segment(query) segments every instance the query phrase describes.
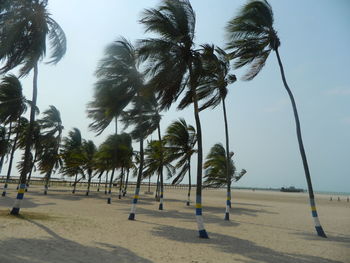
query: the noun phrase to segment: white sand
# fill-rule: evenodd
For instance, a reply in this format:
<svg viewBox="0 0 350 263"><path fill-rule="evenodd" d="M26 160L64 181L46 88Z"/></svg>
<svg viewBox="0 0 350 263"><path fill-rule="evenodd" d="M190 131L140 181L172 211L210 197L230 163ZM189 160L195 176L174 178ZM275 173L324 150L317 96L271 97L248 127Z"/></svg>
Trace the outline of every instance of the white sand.
<svg viewBox="0 0 350 263"><path fill-rule="evenodd" d="M46 197L42 193L42 187L34 187L26 194L21 212L25 219L8 216L5 211L12 206L16 194L14 189L10 190L8 196L0 198L0 263L17 262L25 263L30 262L100 262L104 263L113 262L242 262L308 263L313 262L323 263L350 262L350 204L346 200L329 202L329 196L317 196L316 202L321 223L328 237L327 239L318 237L314 229L307 194L297 193L285 193L261 191L233 190L231 221L224 221L225 190L203 190L204 215L205 225L210 237L208 240L199 239L196 226L193 203L190 208L185 206L186 190L165 190L164 211L158 211L158 204L152 196L143 194L146 188L142 189L136 212L136 221L127 220L131 205L132 191L122 200L117 200L117 193L114 193L111 206L107 204L104 192L93 192L87 198L82 191L74 195L69 192L50 191Z"/></svg>

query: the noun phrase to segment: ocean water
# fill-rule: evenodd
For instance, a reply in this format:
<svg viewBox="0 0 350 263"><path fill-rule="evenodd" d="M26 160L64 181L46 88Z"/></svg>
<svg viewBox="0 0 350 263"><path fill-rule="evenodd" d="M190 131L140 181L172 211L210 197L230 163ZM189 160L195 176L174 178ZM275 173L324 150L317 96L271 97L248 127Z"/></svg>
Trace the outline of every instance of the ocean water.
<svg viewBox="0 0 350 263"><path fill-rule="evenodd" d="M340 192L324 191L315 191L316 194L328 195L333 196L350 196L350 192Z"/></svg>

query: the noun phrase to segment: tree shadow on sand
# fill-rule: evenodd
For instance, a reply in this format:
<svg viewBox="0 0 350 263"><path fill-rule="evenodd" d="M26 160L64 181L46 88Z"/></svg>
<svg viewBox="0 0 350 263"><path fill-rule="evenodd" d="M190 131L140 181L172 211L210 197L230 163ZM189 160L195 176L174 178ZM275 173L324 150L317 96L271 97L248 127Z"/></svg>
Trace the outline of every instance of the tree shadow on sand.
<svg viewBox="0 0 350 263"><path fill-rule="evenodd" d="M70 240L62 238L50 229L42 224L31 220L26 220L47 232L52 237L44 239L32 239L12 238L4 240L0 240L0 245L1 263L21 263L44 262L52 263L73 262L90 263L102 262L106 263L113 262L126 262L147 263L151 263L150 260L140 257L126 248L119 247L110 245L111 244L98 243L99 247L94 247L86 246Z"/></svg>
<svg viewBox="0 0 350 263"><path fill-rule="evenodd" d="M44 203L36 203L31 200L34 199L29 197L25 195L21 205L21 208L32 208L40 206L50 205L54 205L57 204L52 202ZM10 208L14 205L15 199L16 198L5 196L7 197L0 197L0 207Z"/></svg>
<svg viewBox="0 0 350 263"><path fill-rule="evenodd" d="M210 239L203 239L195 238L198 233L194 230L187 229L170 226L158 226L152 231L154 235L171 240L186 243L192 243L199 244L203 243L208 244L215 249L225 253L238 254L248 258L247 262L283 263L315 263L313 262L322 263L342 263L342 262L314 256L288 253L282 253L269 248L260 246L251 241L245 240L230 236L214 233L210 233Z"/></svg>
<svg viewBox="0 0 350 263"><path fill-rule="evenodd" d="M350 249L350 236L346 236L340 233L333 232L329 231L328 232L326 228L327 239L321 239L321 241L327 242L328 241L332 241L342 243L344 243L342 244ZM293 233L300 236L306 240L320 240L315 234L314 234L303 232L302 233L298 232L299 233Z"/></svg>

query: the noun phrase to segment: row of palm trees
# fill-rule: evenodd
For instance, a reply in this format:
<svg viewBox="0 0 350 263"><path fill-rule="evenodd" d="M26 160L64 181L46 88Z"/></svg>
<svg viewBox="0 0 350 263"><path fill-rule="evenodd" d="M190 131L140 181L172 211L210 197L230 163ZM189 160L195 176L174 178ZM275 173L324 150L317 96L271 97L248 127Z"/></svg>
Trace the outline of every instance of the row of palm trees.
<svg viewBox="0 0 350 263"><path fill-rule="evenodd" d="M228 85L236 81L236 77L230 73L230 62L233 61L234 68L251 66L243 79L251 80L261 71L271 51L275 51L279 63L283 82L292 103L297 129L297 136L309 191L312 213L318 235L326 237L319 222L316 210L310 175L302 140L299 120L294 98L287 84L279 53L280 41L273 26L273 15L272 8L266 0L257 0L249 1L228 24L226 31L228 36L226 50L209 44L205 44L197 47L194 41L195 37L196 16L189 0L162 0L157 7L144 10L140 22L144 27L146 33L152 33L152 37L137 41L135 46L123 37L108 46L96 72L97 79L94 97L88 106L88 115L93 121L89 127L99 135L114 119L116 124L120 121L125 128L132 127L131 138L139 142L139 154L137 183L129 220L134 219L144 169L146 165L144 155L144 140L158 128L159 134L159 142L153 145L160 160L158 164L160 181L163 180L163 168L168 164L162 148L163 144L160 132L160 112L169 109L175 102L180 110L192 105L195 119L197 152L196 213L199 236L203 238L209 238L203 223L202 212L203 140L201 127L200 112L209 107L215 107L222 101L225 123L226 147L225 152L227 195L227 202L225 219L229 219L231 168L231 152L229 148L229 142L225 100ZM0 73L4 73L19 66L20 78L33 70L33 97L30 103L31 108L28 135L33 135L34 126L37 92L38 63L46 55L46 46L51 46L53 50L50 63L57 64L66 52L66 39L63 31L46 10L48 0L4 0L0 7L0 59L3 63ZM31 161L32 136L26 136L25 151L17 200L10 214L18 214ZM185 159L177 164L184 170L190 170L190 162ZM161 186L159 198L163 198L163 190ZM51 41L46 45L47 35ZM179 178L184 175L180 173Z"/></svg>

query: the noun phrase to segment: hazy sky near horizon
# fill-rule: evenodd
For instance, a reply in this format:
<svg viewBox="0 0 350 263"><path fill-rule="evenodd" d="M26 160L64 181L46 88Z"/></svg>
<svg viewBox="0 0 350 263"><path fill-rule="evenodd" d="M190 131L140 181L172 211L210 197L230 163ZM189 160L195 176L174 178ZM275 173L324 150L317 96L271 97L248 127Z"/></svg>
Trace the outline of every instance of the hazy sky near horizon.
<svg viewBox="0 0 350 263"><path fill-rule="evenodd" d="M275 26L281 41L280 53L284 66L288 83L294 94L299 111L304 143L309 163L314 189L319 190L350 192L350 66L350 33L350 0L314 0L306 1L270 0L275 18ZM89 119L86 114L86 105L92 98L95 79L94 72L106 46L122 35L131 41L147 37L138 21L144 8L157 7L159 0L128 1L122 0L76 0L72 1L50 0L48 6L53 18L60 24L67 36L67 54L57 66L51 66L43 63L39 64L38 97L38 105L42 113L50 105L54 105L60 110L66 135L73 127L80 128L84 139L93 139L98 146L109 135L114 132L114 124L98 137L88 130ZM307 188L296 137L294 118L290 102L282 82L275 54L273 52L268 59L265 67L255 79L249 82L238 81L229 87L227 101L230 141L230 147L235 153L234 160L238 170L244 168L249 172L235 186L270 187L293 186ZM192 5L196 13L196 44L212 43L223 47L225 42L225 25L234 16L245 1L222 0L218 1L202 0L191 0ZM218 142L225 143L222 109L220 104L215 110L209 109L201 113L204 153L204 158L211 146ZM163 134L169 123L183 116L187 122L195 126L192 107L182 111L177 111L175 105L168 112L164 112L161 124ZM32 85L32 74L22 81L26 97L31 99ZM193 179L195 179L196 156L193 161ZM245 71L239 70L234 72L239 79ZM138 145L134 143L134 148L138 150Z"/></svg>

